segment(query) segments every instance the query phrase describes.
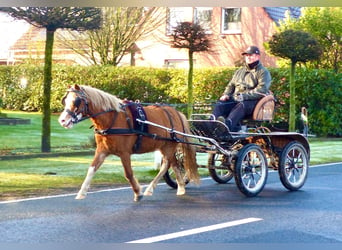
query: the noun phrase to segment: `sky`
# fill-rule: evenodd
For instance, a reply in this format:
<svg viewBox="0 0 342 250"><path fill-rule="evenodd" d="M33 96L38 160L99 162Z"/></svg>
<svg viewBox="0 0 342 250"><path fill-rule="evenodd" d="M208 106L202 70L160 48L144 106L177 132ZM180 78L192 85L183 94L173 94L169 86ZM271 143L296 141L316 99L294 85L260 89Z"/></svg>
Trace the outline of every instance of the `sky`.
<svg viewBox="0 0 342 250"><path fill-rule="evenodd" d="M20 37L29 27L28 23L24 21L20 20L15 20L6 14L1 12L0 13L0 38L1 36L0 43L0 58L3 58L4 53L8 53L7 52L10 46L14 44L16 40L20 38Z"/></svg>

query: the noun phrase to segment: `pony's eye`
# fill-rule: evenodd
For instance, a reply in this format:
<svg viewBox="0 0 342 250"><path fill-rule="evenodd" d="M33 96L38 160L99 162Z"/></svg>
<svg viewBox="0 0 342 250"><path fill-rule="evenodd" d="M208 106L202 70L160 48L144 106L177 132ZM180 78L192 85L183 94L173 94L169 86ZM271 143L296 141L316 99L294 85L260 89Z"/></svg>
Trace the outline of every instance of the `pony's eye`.
<svg viewBox="0 0 342 250"><path fill-rule="evenodd" d="M77 97L74 102L75 107L79 108L80 104L81 106L82 99L78 97Z"/></svg>

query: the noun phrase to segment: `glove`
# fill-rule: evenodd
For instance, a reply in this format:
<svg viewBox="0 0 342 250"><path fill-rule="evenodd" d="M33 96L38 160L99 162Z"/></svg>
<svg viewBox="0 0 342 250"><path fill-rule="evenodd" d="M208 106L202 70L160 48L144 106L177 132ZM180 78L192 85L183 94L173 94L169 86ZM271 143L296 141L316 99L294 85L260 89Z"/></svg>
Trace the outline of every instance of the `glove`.
<svg viewBox="0 0 342 250"><path fill-rule="evenodd" d="M243 96L240 92L240 94L236 94L238 95L234 96L234 100L240 102L244 101L243 100Z"/></svg>

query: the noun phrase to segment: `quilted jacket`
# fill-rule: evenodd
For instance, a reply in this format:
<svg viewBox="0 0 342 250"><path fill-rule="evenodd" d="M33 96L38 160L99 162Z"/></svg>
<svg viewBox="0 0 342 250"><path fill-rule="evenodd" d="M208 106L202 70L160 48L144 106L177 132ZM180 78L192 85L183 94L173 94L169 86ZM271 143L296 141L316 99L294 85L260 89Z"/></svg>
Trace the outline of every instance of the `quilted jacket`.
<svg viewBox="0 0 342 250"><path fill-rule="evenodd" d="M259 62L253 69L250 69L248 65L246 65L235 72L232 79L228 84L223 94L227 95L234 98L236 100L256 100L261 98L269 93L269 89L271 84L271 76L268 70Z"/></svg>

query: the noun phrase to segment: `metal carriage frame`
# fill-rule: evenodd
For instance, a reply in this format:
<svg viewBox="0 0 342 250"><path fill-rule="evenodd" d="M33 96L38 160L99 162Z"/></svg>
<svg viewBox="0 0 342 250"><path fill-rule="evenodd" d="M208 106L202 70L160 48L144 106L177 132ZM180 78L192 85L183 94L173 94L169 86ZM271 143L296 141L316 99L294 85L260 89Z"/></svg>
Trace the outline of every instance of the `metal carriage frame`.
<svg viewBox="0 0 342 250"><path fill-rule="evenodd" d="M207 166L201 166L208 168L210 176L218 183L228 183L233 177L240 191L244 194L249 197L258 195L263 189L267 181L268 171L270 169L278 171L281 182L288 190L294 191L300 189L304 184L307 178L309 163L310 148L306 137L299 133L283 132L272 132L264 127L249 128L247 132L229 132L228 128L221 121L203 120L190 120L193 135L202 135L203 138L198 138L204 145L197 145L197 152L208 152L208 162ZM207 141L207 137L212 138L214 137L215 143L211 144L212 140Z"/></svg>
<svg viewBox="0 0 342 250"><path fill-rule="evenodd" d="M308 141L306 137L300 133L284 132L275 132L265 131L265 128L255 128L247 132L230 132L227 126L219 120L207 120L197 119L193 120L189 120L192 134L187 134L146 121L140 121L150 125L159 127L179 135L192 138L192 144L195 145L197 153L208 153L208 165L198 165L202 168L207 168L212 179L221 184L228 183L233 177L239 190L246 196L251 197L258 195L263 189L267 181L268 171L270 169L278 171L281 182L285 188L291 191L299 190L304 184L307 178L309 165L310 149ZM173 188L177 188L177 183L172 175L173 170L169 169L164 178L167 184ZM182 162L183 155L180 150L177 154L179 166L183 171ZM185 174L184 179L188 182Z"/></svg>

